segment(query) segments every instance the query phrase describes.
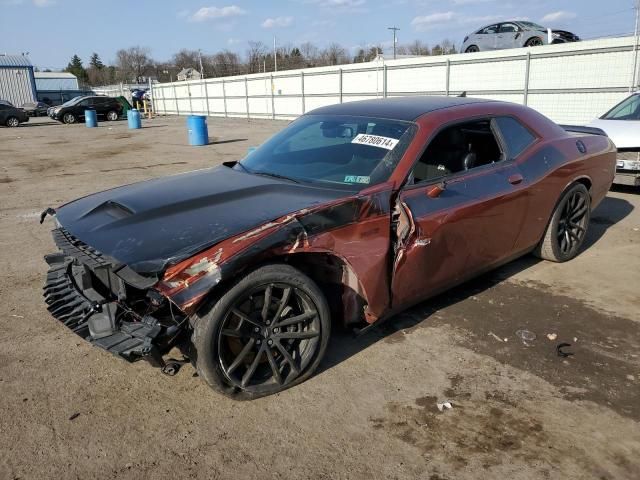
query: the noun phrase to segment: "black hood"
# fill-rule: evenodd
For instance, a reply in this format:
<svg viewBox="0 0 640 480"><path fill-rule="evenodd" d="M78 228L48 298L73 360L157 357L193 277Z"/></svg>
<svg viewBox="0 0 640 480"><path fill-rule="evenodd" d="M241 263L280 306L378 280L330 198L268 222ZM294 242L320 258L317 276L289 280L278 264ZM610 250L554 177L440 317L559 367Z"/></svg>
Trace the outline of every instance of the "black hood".
<svg viewBox="0 0 640 480"><path fill-rule="evenodd" d="M165 269L168 264L180 261L223 240L290 213L346 196L349 192L314 187L250 174L223 166L165 177L125 186L90 195L68 203L57 210L57 219L63 227L82 242L128 266L140 274L155 274Z"/></svg>

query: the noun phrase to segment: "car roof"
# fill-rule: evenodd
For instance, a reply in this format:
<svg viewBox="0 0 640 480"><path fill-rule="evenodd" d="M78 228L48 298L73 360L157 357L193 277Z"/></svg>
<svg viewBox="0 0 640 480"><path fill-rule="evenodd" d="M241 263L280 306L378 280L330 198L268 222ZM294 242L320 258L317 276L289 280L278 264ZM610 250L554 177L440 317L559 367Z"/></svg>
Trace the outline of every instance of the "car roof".
<svg viewBox="0 0 640 480"><path fill-rule="evenodd" d="M357 101L321 107L308 112L307 115L339 115L360 116L391 119L405 121L413 121L425 114L438 110L464 105L492 102L492 100L462 97L430 96L411 96L407 97L398 97Z"/></svg>

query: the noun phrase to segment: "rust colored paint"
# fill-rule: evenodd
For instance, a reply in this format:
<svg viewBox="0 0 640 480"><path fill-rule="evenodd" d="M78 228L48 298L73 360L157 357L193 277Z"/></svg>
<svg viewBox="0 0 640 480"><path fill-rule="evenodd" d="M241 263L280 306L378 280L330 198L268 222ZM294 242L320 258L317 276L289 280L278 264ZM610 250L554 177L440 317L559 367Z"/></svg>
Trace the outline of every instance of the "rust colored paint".
<svg viewBox="0 0 640 480"><path fill-rule="evenodd" d="M604 197L614 175L613 148L607 137L583 136L588 152L585 157L576 150L576 139L534 111L517 105L489 102L437 110L418 118L416 135L388 181L341 200L296 212L225 240L205 251L168 269L156 288L186 313L193 314L211 290L219 284L262 262L303 253L329 255L340 260L343 267L341 282L347 287L342 297L345 316L361 315L371 323L531 250L541 238L556 202L565 188L576 180L586 181L591 187L594 207ZM444 185L436 182L405 186L406 179L428 143L441 129L453 123L498 115L515 116L530 128L538 139L515 159L453 175ZM353 311L360 303L365 306L363 313Z"/></svg>

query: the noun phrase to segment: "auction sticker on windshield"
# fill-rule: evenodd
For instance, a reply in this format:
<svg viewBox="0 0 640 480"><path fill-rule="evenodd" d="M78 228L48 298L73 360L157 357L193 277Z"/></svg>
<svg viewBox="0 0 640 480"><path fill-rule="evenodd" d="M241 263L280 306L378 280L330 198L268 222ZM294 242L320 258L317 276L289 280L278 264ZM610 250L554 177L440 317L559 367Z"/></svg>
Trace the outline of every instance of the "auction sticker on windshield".
<svg viewBox="0 0 640 480"><path fill-rule="evenodd" d="M386 149L391 150L395 147L399 140L393 138L381 136L365 134L358 134L352 141L352 143L372 146Z"/></svg>

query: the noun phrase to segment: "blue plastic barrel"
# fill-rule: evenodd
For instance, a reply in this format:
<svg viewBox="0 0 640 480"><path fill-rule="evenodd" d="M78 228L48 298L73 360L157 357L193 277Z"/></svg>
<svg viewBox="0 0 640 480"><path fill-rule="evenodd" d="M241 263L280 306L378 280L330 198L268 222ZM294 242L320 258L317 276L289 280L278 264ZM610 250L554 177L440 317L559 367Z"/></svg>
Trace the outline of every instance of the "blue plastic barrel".
<svg viewBox="0 0 640 480"><path fill-rule="evenodd" d="M141 117L140 112L136 109L132 109L127 112L128 128L131 129L140 129L141 127Z"/></svg>
<svg viewBox="0 0 640 480"><path fill-rule="evenodd" d="M199 115L192 115L187 118L188 135L189 139L189 144L197 146L208 144L208 134L207 117Z"/></svg>
<svg viewBox="0 0 640 480"><path fill-rule="evenodd" d="M85 109L85 121L86 127L90 128L94 128L98 126L97 115L95 110L91 109L87 109L86 111Z"/></svg>

